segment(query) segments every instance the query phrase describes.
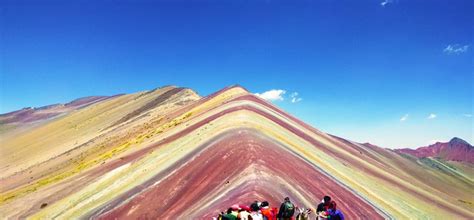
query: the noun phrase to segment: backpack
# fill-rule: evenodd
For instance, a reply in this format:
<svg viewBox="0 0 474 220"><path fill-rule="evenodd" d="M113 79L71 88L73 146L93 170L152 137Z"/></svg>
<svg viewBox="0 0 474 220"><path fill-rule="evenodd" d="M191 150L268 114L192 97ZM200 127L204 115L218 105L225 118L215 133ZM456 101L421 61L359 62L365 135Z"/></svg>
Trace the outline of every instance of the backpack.
<svg viewBox="0 0 474 220"><path fill-rule="evenodd" d="M287 218L292 217L294 215L295 209L294 205L290 202L289 201L284 203L284 210L282 214L282 217Z"/></svg>

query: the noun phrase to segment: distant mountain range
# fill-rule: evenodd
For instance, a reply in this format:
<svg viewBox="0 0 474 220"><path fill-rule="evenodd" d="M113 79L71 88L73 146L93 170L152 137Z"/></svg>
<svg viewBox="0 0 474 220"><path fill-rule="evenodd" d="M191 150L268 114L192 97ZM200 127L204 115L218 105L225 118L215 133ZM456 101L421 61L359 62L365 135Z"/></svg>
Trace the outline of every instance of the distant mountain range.
<svg viewBox="0 0 474 220"><path fill-rule="evenodd" d="M474 147L470 144L463 140L455 137L448 142L442 143L443 142L438 142L434 144L428 146L422 147L415 149L403 148L405 149L397 149L396 152L400 153L409 154L419 158L433 157L443 159L441 160L454 161L468 162L474 164Z"/></svg>
<svg viewBox="0 0 474 220"><path fill-rule="evenodd" d="M210 219L234 204L249 204L256 200L266 200L276 208L287 195L299 207L315 208L325 194L331 196L348 219L474 219L474 173L472 146L459 138L414 150L407 149L391 150L368 144L362 144L325 133L309 125L239 86L230 86L203 98L191 89L172 86L167 86L152 90L108 97L102 96L88 97L65 104L59 104L38 108L29 108L0 115L0 219Z"/></svg>

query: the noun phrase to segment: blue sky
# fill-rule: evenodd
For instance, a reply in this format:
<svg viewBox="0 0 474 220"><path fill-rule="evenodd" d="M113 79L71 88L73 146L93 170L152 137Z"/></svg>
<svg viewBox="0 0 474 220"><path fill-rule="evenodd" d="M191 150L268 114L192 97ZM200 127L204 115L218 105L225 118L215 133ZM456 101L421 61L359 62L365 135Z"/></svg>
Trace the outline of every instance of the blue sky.
<svg viewBox="0 0 474 220"><path fill-rule="evenodd" d="M279 106L323 131L361 142L367 141L386 147L412 147L426 145L437 140L446 141L455 135L473 143L473 23L474 0L431 1L411 0L384 0L348 1L342 0L298 1L41 1L4 0L0 2L0 71L1 77L0 112L7 112L29 106L41 106L91 95L109 95L134 92L171 84L191 88L205 96L228 85L239 84L256 93L274 90L284 90L283 99L274 101ZM296 91L301 101L293 103L290 95Z"/></svg>

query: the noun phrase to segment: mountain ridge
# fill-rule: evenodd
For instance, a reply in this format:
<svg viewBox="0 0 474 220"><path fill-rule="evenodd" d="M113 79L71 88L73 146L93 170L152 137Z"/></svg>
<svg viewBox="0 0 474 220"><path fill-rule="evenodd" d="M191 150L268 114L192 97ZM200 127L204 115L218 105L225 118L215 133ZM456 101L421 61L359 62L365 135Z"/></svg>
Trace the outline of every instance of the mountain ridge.
<svg viewBox="0 0 474 220"><path fill-rule="evenodd" d="M466 162L474 164L474 146L470 144L466 141L460 138L454 137L448 142L437 142L428 146L421 147L414 149L404 148L394 150L400 153L408 154L419 158L434 157L449 161L453 161Z"/></svg>
<svg viewBox="0 0 474 220"><path fill-rule="evenodd" d="M59 103L38 107L27 107L17 110L10 112L5 113L0 115L0 124L21 123L29 123L47 119L57 116L64 113L67 113L80 108L85 107L94 103L102 101L119 95L113 96L89 96L76 99L64 104Z"/></svg>
<svg viewBox="0 0 474 220"><path fill-rule="evenodd" d="M439 172L438 167L423 166L417 161L392 151L374 146L368 146L327 134L290 115L271 103L256 96L239 86L230 86L203 98L188 90L183 90L166 97L164 102L155 102L171 88L124 95L100 102L67 114L26 132L5 137L2 150L9 156L0 160L1 179L0 210L4 218L50 218L54 216L62 218L98 218L103 219L126 218L209 218L236 203L249 203L256 199L267 200L276 207L284 196L290 196L298 206L314 207L326 193L335 199L348 218L365 218L378 219L389 218L457 216L463 218L472 218L469 194L473 187L470 174L453 176L450 169ZM42 134L50 134L38 142ZM24 205L28 197L28 206Z"/></svg>

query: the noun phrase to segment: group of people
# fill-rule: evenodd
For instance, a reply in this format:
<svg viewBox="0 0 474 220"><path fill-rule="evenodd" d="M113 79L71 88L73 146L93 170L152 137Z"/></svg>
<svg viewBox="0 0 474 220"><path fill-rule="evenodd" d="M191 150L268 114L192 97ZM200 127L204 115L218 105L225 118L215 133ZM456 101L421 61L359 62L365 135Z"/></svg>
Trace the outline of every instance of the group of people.
<svg viewBox="0 0 474 220"><path fill-rule="evenodd" d="M265 201L261 202L257 201L253 202L250 206L244 205L234 205L228 208L227 212L221 212L218 217L212 218L215 220L306 220L311 219L312 209L308 208L302 208L296 207L287 196L279 208L271 208L269 202ZM317 206L315 219L320 220L328 219L333 220L344 220L344 215L337 207L336 202L332 200L330 196L324 196L320 204Z"/></svg>

